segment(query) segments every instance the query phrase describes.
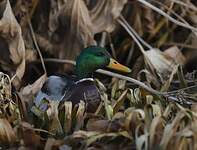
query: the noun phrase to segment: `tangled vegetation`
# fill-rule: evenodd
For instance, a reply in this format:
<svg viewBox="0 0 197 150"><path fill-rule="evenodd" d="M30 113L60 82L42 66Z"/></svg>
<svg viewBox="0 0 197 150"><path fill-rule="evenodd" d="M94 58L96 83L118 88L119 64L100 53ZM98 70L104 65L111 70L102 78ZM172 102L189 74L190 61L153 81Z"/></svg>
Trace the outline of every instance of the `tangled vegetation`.
<svg viewBox="0 0 197 150"><path fill-rule="evenodd" d="M0 91L0 149L59 149L63 150L78 149L96 150L115 149L125 150L129 149L148 150L160 149L164 150L175 149L188 149L193 150L197 149L197 47L197 2L193 0L163 0L159 1L153 0L74 0L0 0L0 7ZM90 45L98 45L102 47L106 47L112 56L132 69L132 73L123 75L109 71L98 69L94 75L95 82L100 91L102 101L93 114L86 111L86 102L82 101L74 106L71 101L59 102L49 100L49 108L43 112L36 108L33 103L36 95L40 90L49 75L58 73L72 75L74 70L75 60L82 48Z"/></svg>

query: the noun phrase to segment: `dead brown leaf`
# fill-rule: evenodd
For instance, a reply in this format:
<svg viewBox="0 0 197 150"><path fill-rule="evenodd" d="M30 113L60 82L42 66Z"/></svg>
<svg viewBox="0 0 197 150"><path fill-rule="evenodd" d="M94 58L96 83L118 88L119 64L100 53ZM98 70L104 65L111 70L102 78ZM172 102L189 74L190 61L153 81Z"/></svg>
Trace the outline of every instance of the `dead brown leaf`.
<svg viewBox="0 0 197 150"><path fill-rule="evenodd" d="M150 50L145 52L145 59L146 59L148 63L149 61L149 65L152 69L150 70L156 70L156 73L161 77L165 79L169 78L169 76L173 70L173 69L176 65L176 61L175 63L174 61L171 57L164 55L164 53L157 49L152 49Z"/></svg>
<svg viewBox="0 0 197 150"><path fill-rule="evenodd" d="M173 61L178 64L183 65L184 65L186 61L184 56L177 46L172 46L174 47L171 47L165 50L164 53L165 55L171 58L172 58Z"/></svg>
<svg viewBox="0 0 197 150"><path fill-rule="evenodd" d="M17 139L13 129L10 124L6 119L1 118L0 121L0 144L14 144L12 143L16 142Z"/></svg>
<svg viewBox="0 0 197 150"><path fill-rule="evenodd" d="M90 131L101 131L106 132L109 125L109 122L111 121L107 120L98 120L90 119L87 124L87 130Z"/></svg>
<svg viewBox="0 0 197 150"><path fill-rule="evenodd" d="M4 9L3 14L1 14L2 17L0 21L0 35L5 39L9 46L10 56L11 59L13 63L16 67L16 71L13 83L17 89L20 85L20 82L24 74L25 68L25 47L20 26L15 18L15 17L12 11L9 0L5 0L0 4L2 9L3 8L4 8L3 6L5 6L5 10Z"/></svg>
<svg viewBox="0 0 197 150"><path fill-rule="evenodd" d="M85 47L89 45L93 45L95 44L93 31L92 26L92 22L91 22L88 10L83 0L73 0L72 2L70 1L66 1L62 3L61 1L53 2L52 2L50 14L49 27L52 32L56 30L58 27L63 26L63 39L59 39L63 41L59 48L60 52L59 57L62 58L67 58L74 59L76 55L78 55L80 51L81 47Z"/></svg>
<svg viewBox="0 0 197 150"><path fill-rule="evenodd" d="M127 2L127 0L120 1L118 0L103 0L97 1L93 9L89 10L83 0L73 0L72 2L68 1L63 2L59 0L58 2L52 1L49 22L49 27L51 32L55 35L57 29L62 30L58 28L62 26L63 30L59 33L64 33L59 40L61 43L57 49L60 50L59 58L66 58L73 59L79 54L81 47L85 47L91 45L95 45L96 43L94 39L94 35L103 31L112 32L115 28L116 23L116 19L119 17L122 10L124 6Z"/></svg>
<svg viewBox="0 0 197 150"><path fill-rule="evenodd" d="M110 32L112 32L114 30L116 23L115 23L117 18L119 17L124 6L127 2L127 0L98 0L94 8L90 11L90 14L93 25L93 29L94 33L97 33L105 31Z"/></svg>
<svg viewBox="0 0 197 150"><path fill-rule="evenodd" d="M46 79L46 75L44 74L31 85L27 85L26 87L22 88L18 94L21 100L21 102L22 106L21 106L23 109L24 116L28 116L27 112L26 103L30 108L33 103L34 97L38 91L42 88L42 86L44 83Z"/></svg>
<svg viewBox="0 0 197 150"><path fill-rule="evenodd" d="M31 95L29 94L33 95L31 94L35 95L42 87L47 77L46 78L46 74L43 75L32 84L30 85L28 85L21 90L23 91L21 91L23 95Z"/></svg>
<svg viewBox="0 0 197 150"><path fill-rule="evenodd" d="M35 133L33 126L26 122L21 122L22 134L24 141L25 145L31 146L33 145L34 149L37 145L38 147L41 143L40 142L41 139L40 136ZM30 137L32 138L29 138Z"/></svg>
<svg viewBox="0 0 197 150"><path fill-rule="evenodd" d="M144 19L144 26L147 32L148 31L150 33L152 33L155 27L154 13L153 12L149 7L141 5L143 6L141 6L142 8L142 16Z"/></svg>

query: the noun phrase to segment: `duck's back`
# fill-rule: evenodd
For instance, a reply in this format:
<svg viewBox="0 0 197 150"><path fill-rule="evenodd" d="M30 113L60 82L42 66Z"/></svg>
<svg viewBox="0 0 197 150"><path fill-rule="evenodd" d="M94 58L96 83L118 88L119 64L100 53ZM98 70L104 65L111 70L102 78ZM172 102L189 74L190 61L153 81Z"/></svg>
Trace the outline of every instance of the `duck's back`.
<svg viewBox="0 0 197 150"><path fill-rule="evenodd" d="M87 105L87 110L90 112L94 112L98 106L100 102L101 99L99 90L95 84L95 82L91 78L89 79L83 79L77 82L76 82L75 86L73 86L71 90L72 90L71 95L68 97L63 98L66 100L69 100L73 102L73 104L76 104L80 102L80 100L84 101Z"/></svg>
<svg viewBox="0 0 197 150"><path fill-rule="evenodd" d="M73 105L74 105L80 102L80 100L86 102L88 111L95 111L96 107L99 105L100 101L100 95L99 91L94 82L93 79L83 79L79 81L75 82L74 79L67 76L49 76L42 88L37 95L34 104L42 110L46 110L47 109L47 105L42 103L42 99L46 99L50 101L61 101L61 102L69 100L70 101L72 101Z"/></svg>
<svg viewBox="0 0 197 150"><path fill-rule="evenodd" d="M53 101L61 101L64 97L66 92L68 94L70 90L70 88L76 83L66 76L59 76L51 75L53 76L49 76L48 78L43 85L43 86L39 92L38 93L36 97L34 102L36 106L41 108L42 110L46 110L47 106L45 105L43 105L41 106L43 98L44 99L45 99Z"/></svg>

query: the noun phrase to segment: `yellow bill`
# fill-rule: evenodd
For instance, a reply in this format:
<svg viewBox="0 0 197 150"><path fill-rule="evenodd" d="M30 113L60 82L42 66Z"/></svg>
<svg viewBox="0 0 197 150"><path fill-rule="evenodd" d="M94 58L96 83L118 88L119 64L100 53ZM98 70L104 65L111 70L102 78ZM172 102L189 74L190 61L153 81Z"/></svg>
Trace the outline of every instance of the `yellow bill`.
<svg viewBox="0 0 197 150"><path fill-rule="evenodd" d="M110 58L110 62L106 67L111 69L123 72L130 73L131 71L131 69L117 62L117 61L112 58Z"/></svg>

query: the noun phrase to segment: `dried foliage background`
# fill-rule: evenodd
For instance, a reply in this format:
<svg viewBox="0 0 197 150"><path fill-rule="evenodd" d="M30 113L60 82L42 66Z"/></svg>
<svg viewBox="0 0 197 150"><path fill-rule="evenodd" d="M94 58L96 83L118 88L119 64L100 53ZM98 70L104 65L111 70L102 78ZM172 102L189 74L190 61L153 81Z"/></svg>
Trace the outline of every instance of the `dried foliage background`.
<svg viewBox="0 0 197 150"><path fill-rule="evenodd" d="M103 149L173 149L197 149L197 85L197 2L193 0L152 0L148 1L144 0L39 0L0 0L0 67L1 71L0 76L0 149L59 149L63 150L78 149L98 150ZM50 109L43 113L35 110L36 115L32 113L32 107L35 96L48 76L55 73L73 74L73 61L82 48L90 45L98 45L106 47L113 57L132 69L132 73L127 77L101 71L95 74L95 80L101 92L102 101L95 113L88 113L85 109L85 103L81 101L78 106L72 106L72 102L65 102L61 108L55 102L50 102ZM140 81L136 83L133 78Z"/></svg>

